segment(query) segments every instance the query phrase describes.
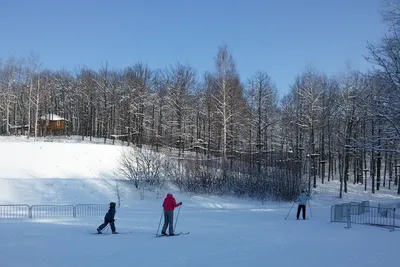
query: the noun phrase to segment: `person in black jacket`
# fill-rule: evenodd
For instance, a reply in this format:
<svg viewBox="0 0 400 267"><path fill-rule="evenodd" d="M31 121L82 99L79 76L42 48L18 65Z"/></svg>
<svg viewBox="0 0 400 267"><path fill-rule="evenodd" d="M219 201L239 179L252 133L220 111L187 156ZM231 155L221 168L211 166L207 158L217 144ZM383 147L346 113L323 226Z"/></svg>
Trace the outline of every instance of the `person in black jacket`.
<svg viewBox="0 0 400 267"><path fill-rule="evenodd" d="M115 221L114 217L116 212L115 207L116 209L116 203L112 202L110 203L110 207L104 218L104 223L100 225L97 229L98 234L102 234L101 230L102 231L108 224L110 224L112 232L112 234L117 234L114 221Z"/></svg>

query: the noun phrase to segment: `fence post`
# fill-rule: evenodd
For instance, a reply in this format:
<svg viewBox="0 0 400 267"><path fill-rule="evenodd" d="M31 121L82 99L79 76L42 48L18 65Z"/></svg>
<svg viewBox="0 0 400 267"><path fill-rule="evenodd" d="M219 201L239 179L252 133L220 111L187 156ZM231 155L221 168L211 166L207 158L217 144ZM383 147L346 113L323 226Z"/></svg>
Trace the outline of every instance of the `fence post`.
<svg viewBox="0 0 400 267"><path fill-rule="evenodd" d="M73 208L73 216L75 219L76 215L76 205L74 205Z"/></svg>
<svg viewBox="0 0 400 267"><path fill-rule="evenodd" d="M351 204L347 204L347 227L344 228L348 229L351 228Z"/></svg>
<svg viewBox="0 0 400 267"><path fill-rule="evenodd" d="M29 208L28 216L31 220L32 218L32 206L28 206Z"/></svg>
<svg viewBox="0 0 400 267"><path fill-rule="evenodd" d="M392 231L395 231L395 228L396 224L395 226L396 218L396 207L394 204L393 211L393 227Z"/></svg>

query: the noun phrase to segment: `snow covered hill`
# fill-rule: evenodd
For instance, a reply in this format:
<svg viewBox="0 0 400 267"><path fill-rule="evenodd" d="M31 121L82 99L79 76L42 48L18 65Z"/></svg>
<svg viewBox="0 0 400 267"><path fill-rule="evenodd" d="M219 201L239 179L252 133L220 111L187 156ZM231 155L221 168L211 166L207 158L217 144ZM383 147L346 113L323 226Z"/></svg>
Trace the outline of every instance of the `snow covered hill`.
<svg viewBox="0 0 400 267"><path fill-rule="evenodd" d="M41 139L36 141L22 137L0 137L0 204L68 204L91 203L107 203L116 198L116 180L124 180L118 173L118 161L121 153L126 147L118 145L112 145L110 139L108 144L103 144L103 139L93 139L91 143L87 137L83 142L80 137ZM317 206L329 206L335 203L366 200L378 202L395 202L400 201L400 197L396 194L396 190L384 188L374 194L363 190L363 185L354 185L350 183L348 187L349 194L344 194L343 198L339 200L339 180L319 184L313 198L313 204ZM189 196L175 192L187 201L193 201L196 205L200 202L208 202L202 206L207 208L245 208L261 205L250 201L227 198L220 198L213 196ZM133 201L140 201L139 194L132 186L126 186L124 190L122 200L126 206ZM157 199L156 195L148 193L150 199ZM288 205L288 203L281 203L280 205ZM166 189L162 194L171 189Z"/></svg>
<svg viewBox="0 0 400 267"><path fill-rule="evenodd" d="M319 184L311 203L311 212L307 210L308 220L296 220L296 206L291 210L288 219L284 220L293 203L261 203L245 199L237 199L230 197L202 196L191 196L171 189L178 201L185 203L180 210L176 231L191 231L187 236L154 238L162 215L161 204L165 192L147 194L145 200L141 200L137 191L131 186L124 186L121 207L117 209L116 226L121 235L94 235L95 229L102 221L103 217L85 218L41 219L0 219L0 255L2 267L41 266L73 267L104 266L169 266L173 267L188 266L227 266L231 267L254 266L306 266L310 267L363 266L395 266L399 263L396 258L400 231L389 232L388 229L354 224L352 229L344 229L344 224L330 222L330 206L336 203L367 200L382 203L399 203L400 199L395 193L384 188L374 195L363 191L362 185L349 185L349 193L342 199L338 198L338 180L323 185ZM115 185L119 176L116 170L118 160L122 147L117 145L102 144L102 140L95 140L91 143L81 141L77 138L55 140L51 142L27 140L26 138L0 137L0 204L75 204L106 203L116 200Z"/></svg>
<svg viewBox="0 0 400 267"><path fill-rule="evenodd" d="M79 136L68 139L50 139L29 140L24 137L0 137L0 204L26 204L31 205L44 204L85 204L108 203L116 200L116 179L122 188L121 205L125 207L136 205L143 209L160 208L159 198L164 196L169 189L157 194L148 192L144 201L140 201L140 195L132 185L122 186L127 183L118 172L118 163L122 150L127 148L119 145L103 144L103 139L94 139L92 143L87 139L82 142ZM239 201L241 205L231 198L221 198L213 196L187 196L189 195L176 193L187 202L186 207L203 208L249 208L260 205L248 200Z"/></svg>
<svg viewBox="0 0 400 267"><path fill-rule="evenodd" d="M47 142L6 139L0 142L0 203L52 204L87 203L108 203L109 199L114 197L111 182L115 178L114 173L121 147L118 146L70 143Z"/></svg>

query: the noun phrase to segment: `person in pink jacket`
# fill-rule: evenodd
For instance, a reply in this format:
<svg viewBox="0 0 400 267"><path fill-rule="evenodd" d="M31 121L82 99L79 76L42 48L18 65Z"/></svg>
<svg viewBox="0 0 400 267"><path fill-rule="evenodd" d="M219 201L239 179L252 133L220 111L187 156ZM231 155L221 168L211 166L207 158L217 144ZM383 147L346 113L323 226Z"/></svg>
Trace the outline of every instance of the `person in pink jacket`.
<svg viewBox="0 0 400 267"><path fill-rule="evenodd" d="M183 204L181 203L183 202L176 203L175 199L171 193L168 193L165 198L163 203L164 215L164 224L162 230L162 235L167 235L166 232L167 227L169 226L169 235L173 236L174 234L173 221L173 213L175 208Z"/></svg>

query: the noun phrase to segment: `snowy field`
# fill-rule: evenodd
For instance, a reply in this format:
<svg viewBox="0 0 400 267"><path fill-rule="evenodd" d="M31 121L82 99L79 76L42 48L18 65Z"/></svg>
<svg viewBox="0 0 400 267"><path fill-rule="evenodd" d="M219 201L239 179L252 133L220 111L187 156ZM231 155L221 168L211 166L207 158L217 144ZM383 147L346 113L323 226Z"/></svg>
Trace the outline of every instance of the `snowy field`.
<svg viewBox="0 0 400 267"><path fill-rule="evenodd" d="M385 189L374 195L363 191L363 185L349 185L349 193L342 199L338 199L338 182L334 181L324 185L318 184L318 189L311 202L312 215L308 212L308 220L295 220L295 205L287 220L284 220L293 203L271 203L263 204L245 199L223 198L208 196L192 196L173 191L176 199L184 203L180 211L176 232L191 231L189 235L154 238L160 218L162 198L147 192L145 200L141 200L137 191L130 187L124 189L121 205L116 214L116 226L121 235L100 235L92 234L104 218L28 219L0 219L0 249L1 267L49 266L54 267L72 266L76 267L127 266L143 267L218 266L240 267L245 266L305 266L310 267L349 266L353 267L380 266L398 266L400 230L391 232L387 229L353 224L351 229L345 229L342 223L330 223L330 205L342 202L370 200L377 203L399 203L400 199L396 194ZM28 141L20 138L0 138L0 204L86 204L116 202L115 181L118 177L116 166L121 147L116 145L91 144L74 140L59 142Z"/></svg>

